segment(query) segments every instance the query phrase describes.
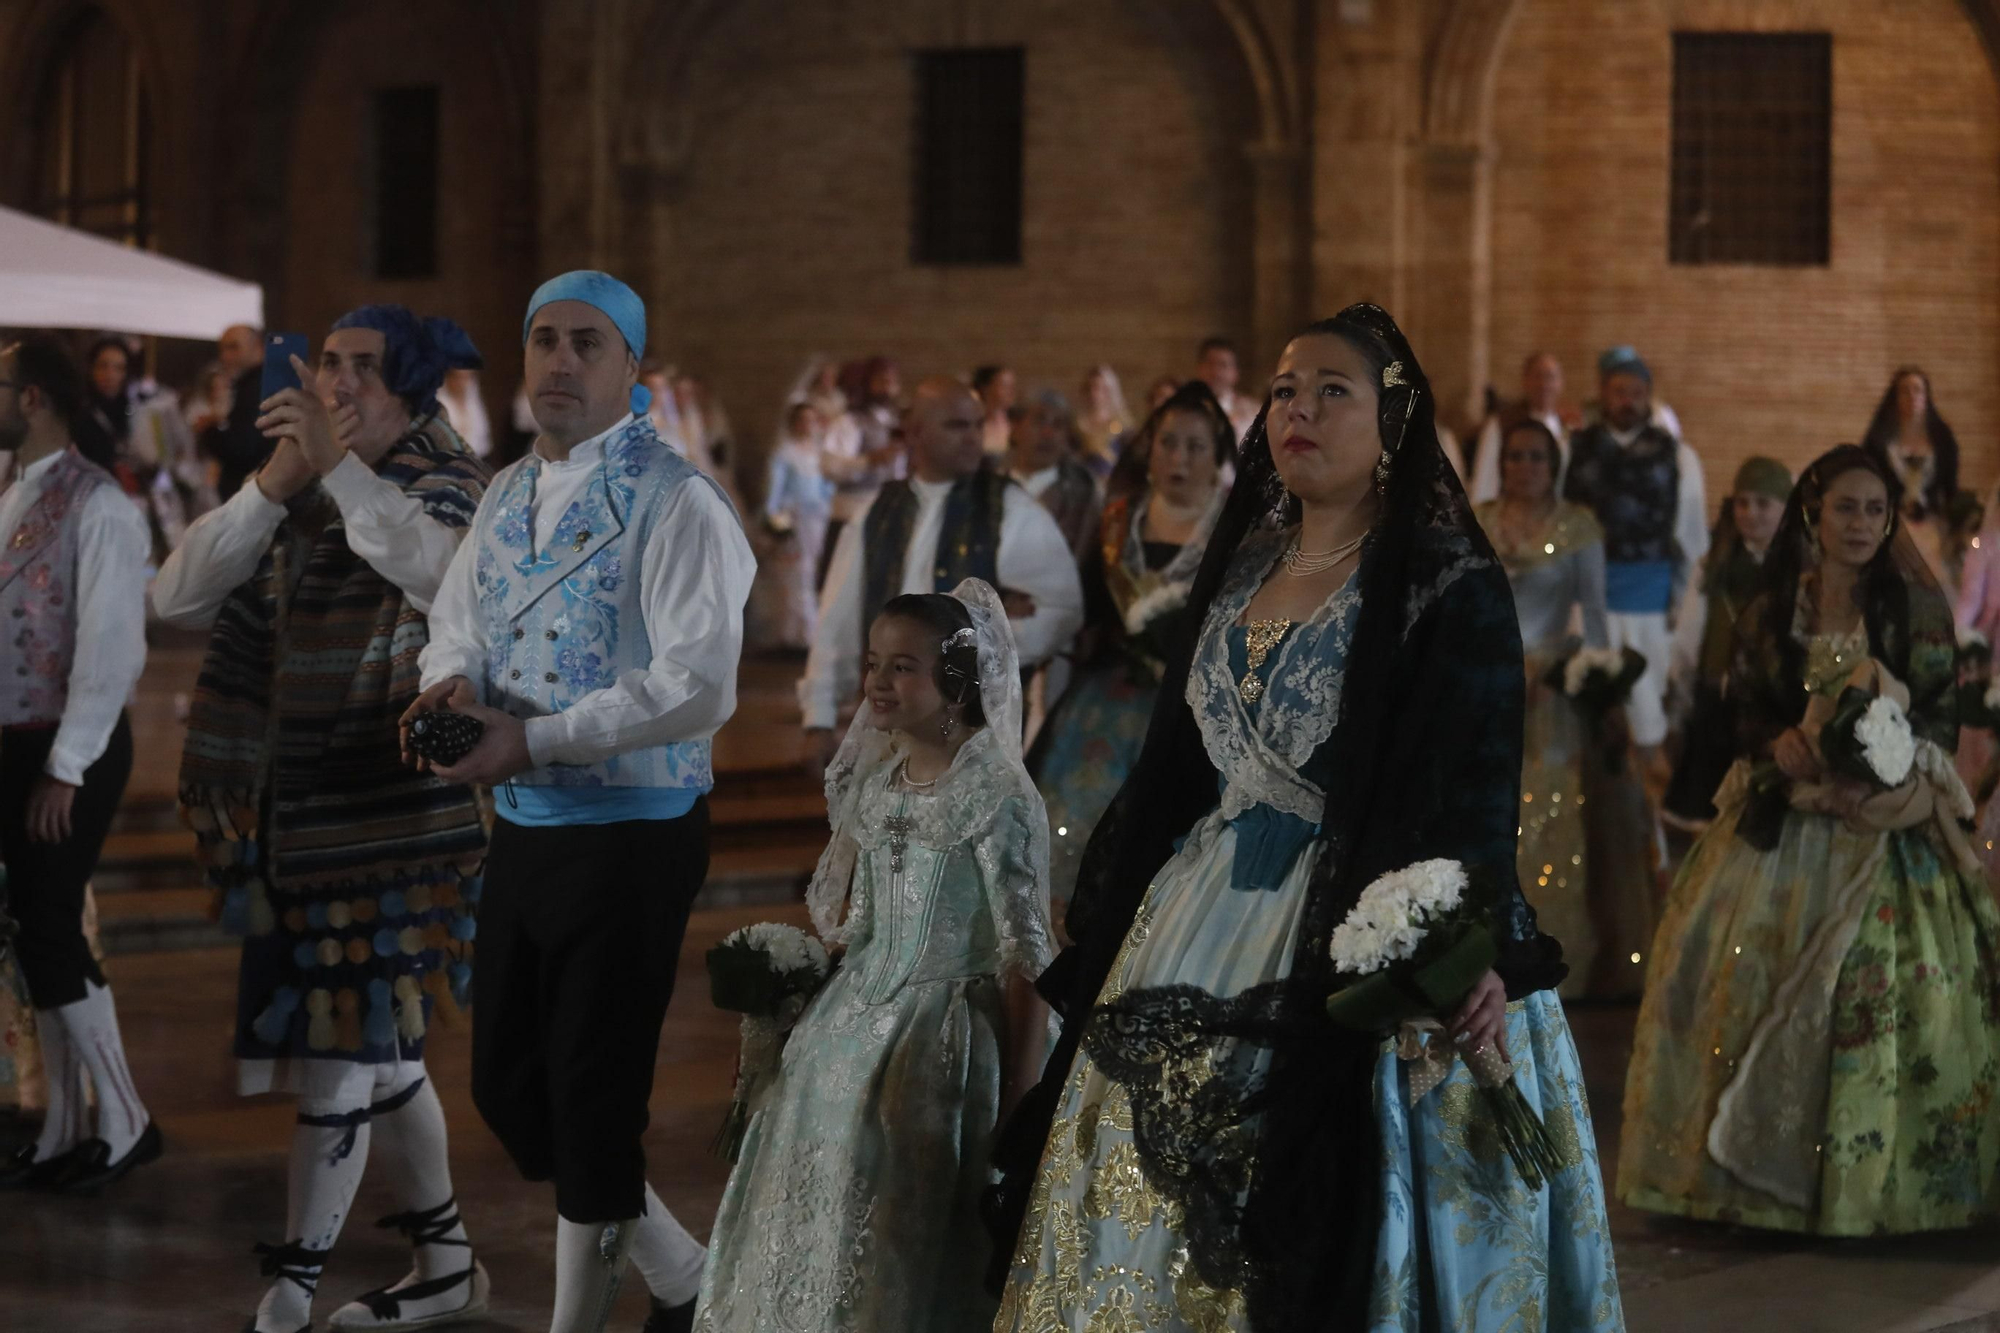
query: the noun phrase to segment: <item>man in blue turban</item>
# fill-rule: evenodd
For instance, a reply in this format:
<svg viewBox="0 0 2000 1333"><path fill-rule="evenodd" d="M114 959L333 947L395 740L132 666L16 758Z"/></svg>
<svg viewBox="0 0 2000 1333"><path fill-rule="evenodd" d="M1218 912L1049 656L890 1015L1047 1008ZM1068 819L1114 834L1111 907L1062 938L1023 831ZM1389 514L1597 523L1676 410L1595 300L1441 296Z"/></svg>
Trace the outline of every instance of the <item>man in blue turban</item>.
<svg viewBox="0 0 2000 1333"><path fill-rule="evenodd" d="M525 1177L554 1182L558 1215L554 1333L597 1333L628 1255L645 1276L656 1306L649 1330L689 1329L705 1256L646 1184L642 1142L660 1034L691 904L706 874L710 738L733 711L746 599L756 565L733 507L719 487L657 436L637 380L647 338L644 305L628 286L604 272L579 271L548 281L531 297L523 326L528 395L540 432L528 456L499 473L439 593L421 666L425 689L409 716L447 708L485 724L476 748L437 774L500 789L480 914L480 990L474 1025L474 1101Z"/></svg>
<svg viewBox="0 0 2000 1333"><path fill-rule="evenodd" d="M490 477L440 417L435 396L449 368L478 365L478 352L457 324L377 304L336 320L312 366L294 362L302 385L263 402L257 426L275 445L261 467L227 502L195 523L154 580L154 609L172 624L214 630L192 702L178 788L228 928L243 935L234 1047L244 1094L289 1088L299 1095L288 1176L290 1235L261 1247L270 1284L250 1326L261 1333L292 1333L309 1325L322 1263L343 1228L373 1144L382 1146L414 1259L410 1274L333 1312L331 1327L387 1331L475 1319L487 1306L488 1282L454 1204L443 1112L422 1060L430 1021L468 1000L474 903L486 836L472 789L411 771L401 763L399 719L419 691L416 656L427 636L426 617Z"/></svg>

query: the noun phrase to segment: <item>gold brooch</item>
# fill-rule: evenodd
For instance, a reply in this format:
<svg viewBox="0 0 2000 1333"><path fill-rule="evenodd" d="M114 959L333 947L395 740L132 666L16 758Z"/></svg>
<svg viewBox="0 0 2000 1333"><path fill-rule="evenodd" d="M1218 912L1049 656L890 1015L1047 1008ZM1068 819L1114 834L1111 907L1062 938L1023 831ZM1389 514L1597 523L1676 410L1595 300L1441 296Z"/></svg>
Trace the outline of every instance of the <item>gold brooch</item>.
<svg viewBox="0 0 2000 1333"><path fill-rule="evenodd" d="M583 551L592 534L587 528L578 532L574 540L573 550L577 552Z"/></svg>
<svg viewBox="0 0 2000 1333"><path fill-rule="evenodd" d="M1404 377L1402 364L1399 360L1390 362L1382 371L1382 387L1409 387L1408 382Z"/></svg>

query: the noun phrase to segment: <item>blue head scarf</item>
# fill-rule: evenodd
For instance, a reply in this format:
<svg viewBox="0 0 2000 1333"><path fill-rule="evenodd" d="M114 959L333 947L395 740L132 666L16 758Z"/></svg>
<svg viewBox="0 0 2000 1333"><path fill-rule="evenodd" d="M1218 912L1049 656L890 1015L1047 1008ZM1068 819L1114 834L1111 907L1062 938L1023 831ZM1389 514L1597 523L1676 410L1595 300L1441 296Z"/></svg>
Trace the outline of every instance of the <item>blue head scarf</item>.
<svg viewBox="0 0 2000 1333"><path fill-rule="evenodd" d="M1605 350L1598 359L1598 367L1601 379L1606 379L1615 374L1632 374L1644 380L1649 386L1652 382L1651 370L1631 345L1617 345Z"/></svg>
<svg viewBox="0 0 2000 1333"><path fill-rule="evenodd" d="M647 333L645 305L635 291L622 281L605 272L593 270L573 270L550 279L538 287L530 299L523 324L523 343L527 341L535 314L543 307L557 301L576 300L602 311L617 328L635 359L643 356ZM635 385L631 391L630 408L635 415L645 414L651 402L651 392L642 385Z"/></svg>
<svg viewBox="0 0 2000 1333"><path fill-rule="evenodd" d="M402 305L380 304L359 307L336 320L331 329L365 328L384 334L383 380L387 387L403 400L414 420L434 414L438 410L437 393L450 369L481 369L484 361L466 331L454 321L441 317L421 318Z"/></svg>

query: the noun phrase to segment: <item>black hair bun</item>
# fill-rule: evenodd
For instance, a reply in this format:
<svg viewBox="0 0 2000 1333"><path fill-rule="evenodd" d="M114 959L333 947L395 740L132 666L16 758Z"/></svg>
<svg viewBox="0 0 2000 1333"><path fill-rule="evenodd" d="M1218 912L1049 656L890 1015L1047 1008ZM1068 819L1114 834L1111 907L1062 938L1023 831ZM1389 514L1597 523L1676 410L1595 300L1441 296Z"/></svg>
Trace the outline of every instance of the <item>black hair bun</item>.
<svg viewBox="0 0 2000 1333"><path fill-rule="evenodd" d="M434 764L448 767L459 762L475 748L483 734L484 724L474 717L462 713L440 710L421 715L410 723L408 746L411 751Z"/></svg>

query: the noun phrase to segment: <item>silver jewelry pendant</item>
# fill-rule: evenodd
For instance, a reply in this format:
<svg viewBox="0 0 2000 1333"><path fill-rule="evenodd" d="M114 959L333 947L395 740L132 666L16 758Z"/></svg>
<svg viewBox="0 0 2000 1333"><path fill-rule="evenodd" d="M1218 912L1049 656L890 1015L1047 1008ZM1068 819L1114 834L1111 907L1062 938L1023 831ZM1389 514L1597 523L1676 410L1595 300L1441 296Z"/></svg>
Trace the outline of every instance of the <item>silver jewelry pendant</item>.
<svg viewBox="0 0 2000 1333"><path fill-rule="evenodd" d="M1386 494L1391 475L1391 456L1389 452L1384 450L1379 457L1374 472L1375 487L1378 494Z"/></svg>

